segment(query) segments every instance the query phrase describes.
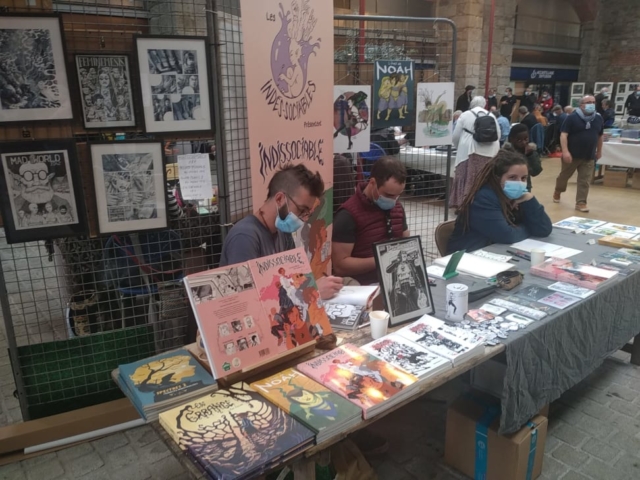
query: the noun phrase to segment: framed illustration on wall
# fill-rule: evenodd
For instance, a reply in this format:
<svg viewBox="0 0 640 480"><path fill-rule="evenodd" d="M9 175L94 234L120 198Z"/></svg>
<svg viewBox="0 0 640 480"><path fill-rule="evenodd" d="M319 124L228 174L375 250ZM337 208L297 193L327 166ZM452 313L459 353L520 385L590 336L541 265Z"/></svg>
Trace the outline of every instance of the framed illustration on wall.
<svg viewBox="0 0 640 480"><path fill-rule="evenodd" d="M572 83L571 88L571 96L583 96L585 91L585 83Z"/></svg>
<svg viewBox="0 0 640 480"><path fill-rule="evenodd" d="M614 82L596 82L594 86L594 94L598 94L604 88L608 88L609 91L611 95L613 94L613 90Z"/></svg>
<svg viewBox="0 0 640 480"><path fill-rule="evenodd" d="M213 127L210 85L211 77L208 65L209 51L205 37L185 37L137 36L136 40L138 65L145 127L145 131L151 133L162 133L210 131Z"/></svg>
<svg viewBox="0 0 640 480"><path fill-rule="evenodd" d="M394 325L414 319L426 314L433 314L435 310L427 278L420 236L414 236L406 238L396 239L374 244L373 248L385 305L390 316L390 324Z"/></svg>
<svg viewBox="0 0 640 480"><path fill-rule="evenodd" d="M143 141L141 142L114 142L94 143L90 145L99 230L101 234L161 229L168 227L165 184L165 172L162 153L162 142Z"/></svg>
<svg viewBox="0 0 640 480"><path fill-rule="evenodd" d="M135 126L135 118L129 60L128 55L109 55L77 54L75 60L82 107L83 119L85 128L109 128Z"/></svg>
<svg viewBox="0 0 640 480"><path fill-rule="evenodd" d="M0 151L0 204L8 243L26 242L84 234L87 232L87 222L81 181L74 141L66 139L1 143Z"/></svg>
<svg viewBox="0 0 640 480"><path fill-rule="evenodd" d="M0 78L2 82L0 89L0 123L9 122L66 120L73 118L65 60L65 54L61 17L57 15L41 15L3 14L0 18Z"/></svg>

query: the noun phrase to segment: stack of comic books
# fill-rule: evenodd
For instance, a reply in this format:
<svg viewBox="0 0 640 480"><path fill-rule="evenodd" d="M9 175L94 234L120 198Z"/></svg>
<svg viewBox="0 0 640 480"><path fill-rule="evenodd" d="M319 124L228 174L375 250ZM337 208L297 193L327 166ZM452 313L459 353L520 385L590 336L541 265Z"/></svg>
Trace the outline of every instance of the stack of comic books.
<svg viewBox="0 0 640 480"><path fill-rule="evenodd" d="M120 366L112 372L111 376L146 421L152 421L157 419L160 412L164 411L216 390L218 385L213 378L185 348Z"/></svg>
<svg viewBox="0 0 640 480"><path fill-rule="evenodd" d="M184 281L199 328L209 363L215 378L220 378L270 361L315 342L318 337L332 333L332 328L323 305L304 248L299 248L263 258L187 276Z"/></svg>
<svg viewBox="0 0 640 480"><path fill-rule="evenodd" d="M369 419L392 407L412 395L419 386L417 377L386 362L351 344L345 344L325 354L298 365L298 370L347 399L362 409L364 418Z"/></svg>
<svg viewBox="0 0 640 480"><path fill-rule="evenodd" d="M311 430L316 434L316 442L321 443L327 439L350 430L362 421L362 410L355 405L295 369L291 368L250 384L253 389Z"/></svg>
<svg viewBox="0 0 640 480"><path fill-rule="evenodd" d="M545 262L536 266L531 266L530 273L533 275L552 280L567 283L588 289L595 290L607 283L619 273L617 272L565 259L551 258Z"/></svg>
<svg viewBox="0 0 640 480"><path fill-rule="evenodd" d="M483 340L479 339L474 343L470 342L468 338L463 338L457 335L455 330L447 329L444 322L428 315L424 315L413 323L397 331L396 334L405 338L425 348L433 353L448 359L451 363L454 366L469 359L483 354L485 349Z"/></svg>
<svg viewBox="0 0 640 480"><path fill-rule="evenodd" d="M220 390L163 413L159 417L161 425L179 446L209 478L220 480L240 480L253 478L286 461L313 443L314 433L257 393L247 383L241 382L225 390Z"/></svg>

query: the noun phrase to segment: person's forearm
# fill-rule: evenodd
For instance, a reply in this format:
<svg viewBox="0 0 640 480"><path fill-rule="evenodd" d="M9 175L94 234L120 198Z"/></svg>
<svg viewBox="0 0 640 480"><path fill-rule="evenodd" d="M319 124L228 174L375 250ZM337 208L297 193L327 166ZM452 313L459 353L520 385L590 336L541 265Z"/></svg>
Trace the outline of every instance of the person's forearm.
<svg viewBox="0 0 640 480"><path fill-rule="evenodd" d="M367 258L345 257L338 261L334 261L333 266L333 270L336 275L343 276L352 276L370 272L376 269L376 265L374 257Z"/></svg>
<svg viewBox="0 0 640 480"><path fill-rule="evenodd" d="M603 135L600 135L599 138L597 148L597 155L601 157L603 145Z"/></svg>
<svg viewBox="0 0 640 480"><path fill-rule="evenodd" d="M561 133L560 140L562 151L568 151L568 146L567 135L562 135Z"/></svg>

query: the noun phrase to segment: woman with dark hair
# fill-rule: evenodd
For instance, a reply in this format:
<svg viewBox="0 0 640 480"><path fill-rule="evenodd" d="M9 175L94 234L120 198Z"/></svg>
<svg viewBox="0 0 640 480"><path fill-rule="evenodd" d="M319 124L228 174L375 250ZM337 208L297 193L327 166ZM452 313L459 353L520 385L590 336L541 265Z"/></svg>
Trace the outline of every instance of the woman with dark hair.
<svg viewBox="0 0 640 480"><path fill-rule="evenodd" d="M552 232L552 224L543 207L531 193L526 191L526 182L529 175L527 161L521 154L503 149L483 168L476 178L467 196L456 212L458 216L454 230L447 247L449 253L461 250L474 251L493 243L510 244L518 242L530 237L547 237Z"/></svg>
<svg viewBox="0 0 640 480"><path fill-rule="evenodd" d="M543 171L541 160L535 143L529 143L529 130L527 126L523 124L517 124L512 127L508 136L508 140L503 147L504 149L517 152L525 156L528 165L529 175L527 179L527 190L531 191L532 186L531 182L531 178L539 175Z"/></svg>

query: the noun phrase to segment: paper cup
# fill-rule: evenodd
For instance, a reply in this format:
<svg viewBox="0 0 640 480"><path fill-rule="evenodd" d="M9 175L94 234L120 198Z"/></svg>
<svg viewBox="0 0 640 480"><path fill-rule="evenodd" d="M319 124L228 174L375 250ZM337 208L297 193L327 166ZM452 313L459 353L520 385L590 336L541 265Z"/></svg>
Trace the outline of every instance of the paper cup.
<svg viewBox="0 0 640 480"><path fill-rule="evenodd" d="M468 311L468 295L469 289L467 285L456 283L448 284L446 288L446 302L445 306L446 312L446 319L459 322L464 320L464 316Z"/></svg>
<svg viewBox="0 0 640 480"><path fill-rule="evenodd" d="M384 311L372 311L369 315L371 335L374 340L381 338L387 334L389 318L389 314Z"/></svg>
<svg viewBox="0 0 640 480"><path fill-rule="evenodd" d="M542 249L532 249L530 253L531 261L531 266L536 266L545 262L545 251Z"/></svg>

